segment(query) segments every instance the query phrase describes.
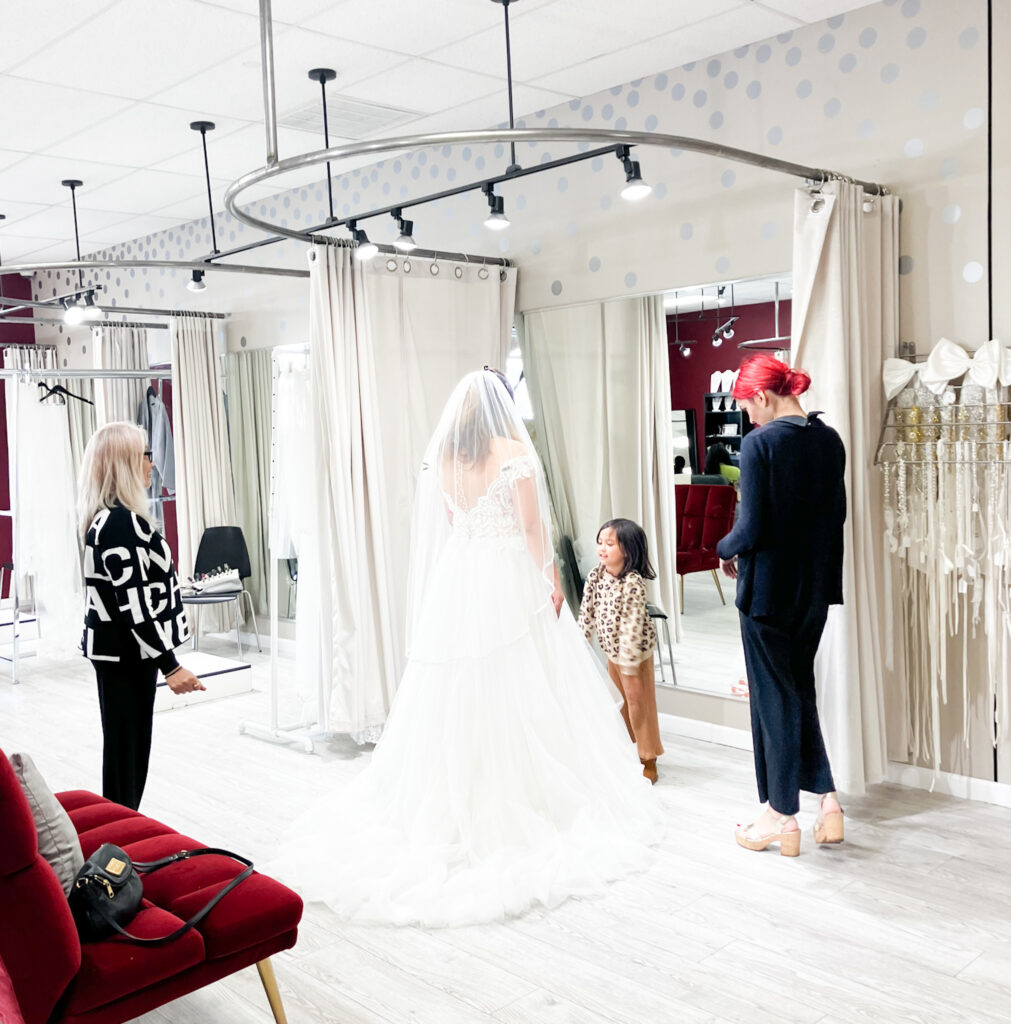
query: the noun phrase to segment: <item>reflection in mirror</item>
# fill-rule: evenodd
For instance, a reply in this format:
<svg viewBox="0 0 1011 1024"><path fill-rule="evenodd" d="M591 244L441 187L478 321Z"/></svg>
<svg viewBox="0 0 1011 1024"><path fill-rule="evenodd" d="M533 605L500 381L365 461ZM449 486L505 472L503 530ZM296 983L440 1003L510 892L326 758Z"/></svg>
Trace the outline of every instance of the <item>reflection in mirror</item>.
<svg viewBox="0 0 1011 1024"><path fill-rule="evenodd" d="M678 687L729 696L747 695L746 673L737 612L734 606L735 583L721 574L714 545L734 526L739 503L740 446L752 426L731 395L737 368L756 350L780 351L789 349L791 276L787 273L762 278L681 288L665 294L675 455L684 457L687 444L693 446L683 472L675 478L678 583L682 609L682 637L677 654ZM690 432L685 425L692 418L698 429Z"/></svg>

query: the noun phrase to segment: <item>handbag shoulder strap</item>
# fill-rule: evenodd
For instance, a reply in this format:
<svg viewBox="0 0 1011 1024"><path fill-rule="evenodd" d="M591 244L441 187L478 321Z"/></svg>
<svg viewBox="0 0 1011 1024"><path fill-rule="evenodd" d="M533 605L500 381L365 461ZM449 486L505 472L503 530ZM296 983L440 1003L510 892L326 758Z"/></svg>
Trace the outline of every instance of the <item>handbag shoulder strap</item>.
<svg viewBox="0 0 1011 1024"><path fill-rule="evenodd" d="M243 871L231 880L198 912L172 933L162 937L144 938L133 935L111 920L107 922L115 931L134 943L146 945L162 945L176 940L193 928L208 915L213 908L231 891L254 872L253 862L233 852L218 848L203 848L198 850L184 851L158 861L143 863L134 862L133 866L139 874L148 874L170 864L197 856L212 854L226 856L246 865Z"/></svg>

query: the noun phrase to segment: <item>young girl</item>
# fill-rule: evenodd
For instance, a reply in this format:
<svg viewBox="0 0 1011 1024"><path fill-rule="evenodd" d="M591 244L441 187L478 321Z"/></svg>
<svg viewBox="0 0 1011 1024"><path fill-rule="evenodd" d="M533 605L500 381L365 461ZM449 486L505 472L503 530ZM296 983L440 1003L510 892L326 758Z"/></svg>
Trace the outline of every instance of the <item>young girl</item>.
<svg viewBox="0 0 1011 1024"><path fill-rule="evenodd" d="M591 571L585 583L578 623L589 641L595 630L601 647L608 659L609 675L623 697L622 714L631 739L636 743L644 774L654 785L658 778L656 758L664 753L660 739L655 693L653 654L657 643L656 631L647 612L645 580L657 576L648 561L647 537L641 527L628 519L615 519L604 523L597 535L599 565Z"/></svg>

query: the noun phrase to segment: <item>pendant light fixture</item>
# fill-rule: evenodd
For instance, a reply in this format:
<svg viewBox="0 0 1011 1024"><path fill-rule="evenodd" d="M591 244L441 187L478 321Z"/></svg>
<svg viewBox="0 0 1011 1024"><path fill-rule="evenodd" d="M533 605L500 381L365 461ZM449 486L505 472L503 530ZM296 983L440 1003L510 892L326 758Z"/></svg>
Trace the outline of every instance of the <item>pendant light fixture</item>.
<svg viewBox="0 0 1011 1024"><path fill-rule="evenodd" d="M394 247L401 252L410 252L418 247L413 237L413 221L404 219L401 208L397 208L390 212L396 222L400 233L393 243Z"/></svg>
<svg viewBox="0 0 1011 1024"><path fill-rule="evenodd" d="M308 73L308 79L320 83L322 94L322 103L324 138L325 148L329 149L328 115L326 93L326 84L337 78L337 73L334 69L326 68L313 68ZM331 222L335 221L331 169L330 161L326 163L327 174L327 181L329 220ZM363 257L359 255L359 259L371 257Z"/></svg>
<svg viewBox="0 0 1011 1024"><path fill-rule="evenodd" d="M493 184L489 183L484 186L483 190L487 198L489 206L489 213L483 223L486 228L496 231L504 230L510 226L510 222L504 212L504 197L495 194Z"/></svg>
<svg viewBox="0 0 1011 1024"><path fill-rule="evenodd" d="M359 262L367 262L376 256L379 250L377 245L370 241L364 229L357 228L357 221L351 221L348 225L356 244L355 257Z"/></svg>
<svg viewBox="0 0 1011 1024"><path fill-rule="evenodd" d="M638 201L648 196L652 191L652 187L642 179L640 163L631 159L629 146L619 146L616 151L616 156L621 162L625 171L626 183L621 192L622 198L628 201Z"/></svg>
<svg viewBox="0 0 1011 1024"><path fill-rule="evenodd" d="M189 123L190 130L199 131L201 135L205 174L209 218L212 240L212 254L216 255L219 251L217 247L213 205L206 136L207 132L215 130L215 123L205 120L200 120Z"/></svg>
<svg viewBox="0 0 1011 1024"><path fill-rule="evenodd" d="M64 322L69 326L76 326L87 320L98 320L104 312L94 299L94 290L83 291L83 272L79 267L78 276L82 291L75 300L69 299L63 300L64 311L63 316ZM71 190L76 257L80 263L81 258L78 220L76 204L76 189L84 184L80 179L64 179L60 183Z"/></svg>
<svg viewBox="0 0 1011 1024"><path fill-rule="evenodd" d="M205 291L207 287L204 278L204 271L193 269L191 279L186 286L187 290L194 293L200 293Z"/></svg>

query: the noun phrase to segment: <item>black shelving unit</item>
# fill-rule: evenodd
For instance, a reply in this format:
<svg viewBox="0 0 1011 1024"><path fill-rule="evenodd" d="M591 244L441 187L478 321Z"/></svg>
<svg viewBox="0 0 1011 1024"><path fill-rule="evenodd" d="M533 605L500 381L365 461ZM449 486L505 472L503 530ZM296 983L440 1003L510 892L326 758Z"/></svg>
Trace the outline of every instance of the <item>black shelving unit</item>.
<svg viewBox="0 0 1011 1024"><path fill-rule="evenodd" d="M744 412L737 407L730 392L718 392L705 394L704 432L705 446L707 450L713 443L723 443L735 456L739 453L742 437L751 430L752 424ZM721 434L721 428L728 424L737 424L737 434ZM718 399L721 406L725 404L729 408L713 410L712 406Z"/></svg>

